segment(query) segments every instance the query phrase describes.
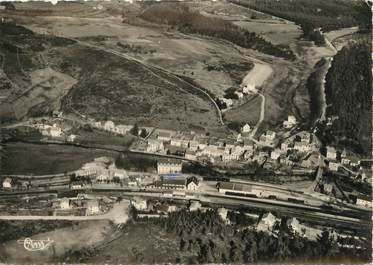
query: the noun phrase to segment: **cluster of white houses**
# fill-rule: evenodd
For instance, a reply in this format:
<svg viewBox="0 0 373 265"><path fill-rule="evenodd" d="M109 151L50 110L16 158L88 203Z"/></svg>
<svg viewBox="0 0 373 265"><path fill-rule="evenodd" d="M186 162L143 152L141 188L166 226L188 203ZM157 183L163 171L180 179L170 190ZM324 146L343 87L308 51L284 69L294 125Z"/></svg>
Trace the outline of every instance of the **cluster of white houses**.
<svg viewBox="0 0 373 265"><path fill-rule="evenodd" d="M117 168L111 158L104 157L95 158L94 161L86 163L78 170L75 171L75 176L80 177L90 177L94 182L99 183L108 183L114 181L123 181L124 179L128 179L129 175L128 177L126 170L120 169Z"/></svg>
<svg viewBox="0 0 373 265"><path fill-rule="evenodd" d="M360 165L361 161L357 158L349 155L345 148L342 152L341 152L336 149L336 148L329 146L326 149L326 157L329 162L329 169L332 171L338 171L339 167L342 166L349 167L353 169L357 169Z"/></svg>
<svg viewBox="0 0 373 265"><path fill-rule="evenodd" d="M130 132L130 131L134 126L132 125L116 124L112 121L108 120L109 121L91 121L90 124L92 127L106 131L122 135L124 135Z"/></svg>
<svg viewBox="0 0 373 265"><path fill-rule="evenodd" d="M153 183L148 185L149 188L162 189L183 190L197 190L199 185L199 180L195 177L187 177L181 176L173 177L175 176L171 177L162 177L158 180Z"/></svg>
<svg viewBox="0 0 373 265"><path fill-rule="evenodd" d="M121 184L126 186L161 189L178 189L195 190L198 188L199 182L197 178L193 177L185 177L182 173L182 162L178 160L167 159L158 161L157 164L157 171L158 175L136 175L132 176L128 174L126 170L118 169L110 158L105 157L95 158L94 162L89 162L83 165L79 170L75 171L75 176L79 178L84 177L89 177L94 184ZM84 188L81 183L81 181L78 181L73 184L72 189L80 189Z"/></svg>
<svg viewBox="0 0 373 265"><path fill-rule="evenodd" d="M36 128L43 136L53 138L61 139L65 139L69 142L74 142L77 136L78 135L66 133L68 132L66 131L64 131L62 127L55 123L54 123L51 125L43 123L36 123L38 124L33 124L32 127Z"/></svg>
<svg viewBox="0 0 373 265"><path fill-rule="evenodd" d="M259 141L255 141L251 140L251 127L246 123L236 138L224 138L226 139L203 135L192 132L182 132L156 129L153 133L147 140L146 152L153 153L176 155L184 157L189 160L202 161L209 161L213 163L225 163L235 161L257 162L264 161L266 158L286 163L289 150L294 150L295 152L306 153L317 150L310 133L305 131L298 133L296 136L289 138L276 148L273 148L276 138L276 132L269 130L259 137Z"/></svg>
<svg viewBox="0 0 373 265"><path fill-rule="evenodd" d="M102 213L102 208L103 202L100 201L102 200L94 199L90 199L82 198L78 196L79 197L70 198L66 198L66 197L59 199L54 200L52 203L52 207L55 211L54 214L57 215L62 215L70 212L77 213L79 209L82 215L96 215Z"/></svg>
<svg viewBox="0 0 373 265"><path fill-rule="evenodd" d="M164 130L156 130L147 141L146 151L150 153L170 154L182 156L190 160L196 160L216 162L221 161L226 162L234 160L238 160L243 156L246 151L253 151L254 145L252 141L246 141L242 140L238 141L234 139L220 139L216 137L211 137L191 132L180 132Z"/></svg>
<svg viewBox="0 0 373 265"><path fill-rule="evenodd" d="M235 96L236 94L237 100L239 100L245 97L245 96L258 93L258 91L254 84L248 84L246 85L241 87L236 91L234 92ZM220 97L219 99L220 101L225 103L227 107L228 108L232 107L235 103L235 100L231 99L232 98Z"/></svg>

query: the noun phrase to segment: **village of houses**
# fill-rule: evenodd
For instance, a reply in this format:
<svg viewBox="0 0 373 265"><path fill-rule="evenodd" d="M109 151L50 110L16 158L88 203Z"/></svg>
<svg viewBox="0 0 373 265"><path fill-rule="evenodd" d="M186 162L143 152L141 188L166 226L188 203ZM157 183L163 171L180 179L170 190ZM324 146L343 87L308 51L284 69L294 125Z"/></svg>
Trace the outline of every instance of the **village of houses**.
<svg viewBox="0 0 373 265"><path fill-rule="evenodd" d="M352 174L354 178L360 177L361 181L367 181L367 174L361 166L359 159L349 154L344 150L337 150L333 147L327 146L324 155L320 152L321 145L315 134L307 131L295 132L298 124L297 118L290 115L283 123L282 128L277 132L270 130L265 131L257 139L253 134L253 129L248 123L241 127L241 131L234 136L223 138L198 133L191 131L176 131L147 127L136 128L136 136L133 131L134 125L117 124L112 121L98 121L91 119L86 119L84 123L94 129L102 131L118 136L125 136L131 134L136 139L129 149L138 153L153 154L162 159L158 159L157 172L153 174L130 172L116 167L113 159L105 157L96 159L85 164L79 169L64 178L59 177L56 184L54 179L48 180L19 181L9 177L2 180L3 190L16 188L27 189L31 186L42 188L47 186L64 187L74 190L107 186L107 188L124 187L143 189L163 189L195 191L200 188L198 177L181 175L174 177L168 177L168 174L180 174L182 170L182 161L187 161L227 168L243 168L247 165L261 166L273 172L297 172L302 171L306 173L314 172L322 164L331 172L345 171ZM73 126L66 121L62 112L54 111L51 118L35 120L28 125L40 131L44 141L57 141L69 144L79 144L80 133L73 134ZM358 200L357 204L367 207L365 201ZM327 189L323 192L328 195ZM183 196L187 196L184 191Z"/></svg>
<svg viewBox="0 0 373 265"><path fill-rule="evenodd" d="M201 177L182 174L182 167L183 163L180 159L228 166L232 163L249 163L268 164L271 169L275 165L283 165L294 168L306 169L315 169L318 165L321 155L319 150L320 146L313 134L305 131L297 133L280 142L276 132L268 130L255 140L252 135L252 128L247 123L235 138L224 139L192 132L182 132L153 128L139 128L139 130L145 129L147 133L145 137L139 137L130 149L135 151L166 156L157 160L157 169L155 173L133 172L116 167L114 159L107 157L99 157L90 162L86 163L79 169L69 173L64 179L59 177L57 183L55 179L45 179L21 180L8 177L2 180L3 190L11 190L16 187L29 188L57 187L78 191L77 197L65 197L48 200L48 205L53 215L95 216L109 214L113 207L118 201L118 197L86 194L85 190L102 189L114 190L128 187L132 190L145 191L157 191L165 197L170 197L170 201L161 201L139 196L131 197L128 202L137 210L137 218L155 218L180 209L180 205L176 205L172 199L182 198L190 203L189 210L207 210L196 200L198 192L205 192L206 186ZM71 134L70 127L65 127L61 123L35 123L31 125L40 131L42 135L48 139L59 140L72 143L79 141L79 135ZM328 162L329 171L338 171L342 166L352 170L359 170L359 162L348 156L347 151L339 152L334 147L327 147L325 158ZM123 136L130 133L134 126L126 125L117 125L111 121L99 122L91 120L88 124L93 128ZM280 219L268 212L263 217L256 214L249 214L251 218L257 219L256 230L273 233ZM322 230L299 222L295 217L287 223L292 229L307 238L314 240L321 234ZM225 194L238 191L233 184L223 183L221 187L213 187L218 193ZM254 193L258 196L262 196L262 192L255 192L253 187L244 184L245 188L238 189L242 195ZM283 124L284 130L290 130L298 123L292 115ZM228 210L220 207L219 214L229 225ZM371 208L373 204L365 205L367 201L359 200L355 204L365 208ZM61 119L61 114L56 113L54 118ZM284 197L276 199L286 200L288 195Z"/></svg>
<svg viewBox="0 0 373 265"><path fill-rule="evenodd" d="M79 169L73 172L73 180L69 182L70 188L78 192L75 197L49 198L43 198L45 205L42 213L60 217L69 216L92 218L108 216L115 211L114 206L123 200L129 206L136 210L135 219L140 220L154 218L158 218L186 207L190 211L205 211L212 208L203 204L193 194L206 187L201 187L201 179L193 176L182 175L182 162L175 160L160 160L157 164L157 174L141 174L116 168L113 159L106 157L100 157L91 162L86 163ZM132 196L126 199L108 195L100 195L93 193L86 193L85 188L104 188L113 189L119 185L143 190L157 190L170 200ZM269 212L263 215L259 213L245 213L245 216L255 222L254 228L258 231L276 235L282 219ZM295 233L310 240L316 241L324 230L320 227L307 224L293 217L287 221L287 226ZM254 188L249 185L237 184L223 182L217 192L224 194L228 192L257 193ZM220 206L217 210L222 220L228 225L233 223L228 212L240 213ZM2 182L3 190L8 190L12 188L12 181L9 177ZM35 206L28 200L30 208L40 208L41 201L34 202ZM342 238L347 238L351 235L329 231ZM184 196L184 204L174 200ZM18 214L22 213L18 210Z"/></svg>
<svg viewBox="0 0 373 265"><path fill-rule="evenodd" d="M273 171L297 171L310 172L319 166L319 158L325 158L327 168L332 172L352 173L355 178L359 177L362 181L368 181L366 172L360 165L360 158L343 150L338 150L331 146L327 146L324 154L320 154L321 144L314 133L306 131L294 132L298 124L297 119L290 114L279 132L268 130L264 132L256 139L253 134L253 129L249 124L245 124L237 135L223 138L202 134L191 131L177 131L147 127L141 127L136 130L138 140L133 143L130 149L132 151L168 156L199 162L204 164L209 163L227 168L242 167L249 164L263 167ZM69 133L70 129L63 123L58 124L34 123L33 127L39 130L41 134L49 139L57 139L72 143L79 142L79 135ZM116 124L112 121L96 121L90 118L87 123L93 128L121 136L131 135L134 125ZM54 112L53 116L61 121L62 112Z"/></svg>
<svg viewBox="0 0 373 265"><path fill-rule="evenodd" d="M276 132L269 130L262 134L258 140L253 139L251 126L247 124L242 127L240 133L234 138L225 139L191 132L183 132L152 128L138 128L147 132L145 137L139 137L131 147L132 151L158 155L162 159L158 159L157 171L153 173L139 172L132 172L117 168L113 158L101 157L85 164L79 169L66 176L56 179L37 179L22 181L8 177L2 180L3 190L16 189L21 189L52 187L67 187L73 190L80 190L105 187L110 188L127 187L140 189L163 189L193 191L198 191L201 179L194 176L187 176L182 174L182 161L184 160L228 167L232 165L244 165L250 163L255 163L271 169L287 167L293 170L314 171L319 165L320 157L326 159L328 170L336 172L342 168L360 175L362 180L366 179L366 173L361 169L359 160L348 155L346 151L339 152L333 147L327 147L325 157L320 154L320 146L315 136L311 133L304 131L299 132L286 138L280 142ZM79 136L71 133L71 128L63 122L62 113L56 111L53 115L55 123L47 122L35 122L30 125L38 130L47 139L57 140L70 143L75 143L79 141ZM133 125L116 124L112 121L98 122L91 119L88 124L93 128L123 136L132 133ZM283 122L283 130L289 132L297 123L295 117L290 116ZM356 204L370 208L372 204L366 205L365 201L358 200ZM184 192L180 192L180 196L189 196ZM177 174L170 178L169 174ZM171 196L176 192L170 192ZM231 191L236 192L232 187Z"/></svg>

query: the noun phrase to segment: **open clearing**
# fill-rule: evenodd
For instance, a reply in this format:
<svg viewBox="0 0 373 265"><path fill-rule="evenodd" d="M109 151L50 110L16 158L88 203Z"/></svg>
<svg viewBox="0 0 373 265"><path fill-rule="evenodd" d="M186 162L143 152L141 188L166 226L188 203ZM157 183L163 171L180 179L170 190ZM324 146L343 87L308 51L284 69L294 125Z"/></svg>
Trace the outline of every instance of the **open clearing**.
<svg viewBox="0 0 373 265"><path fill-rule="evenodd" d="M243 28L256 33L262 36L267 40L275 44L289 44L295 42L302 34L302 32L298 25L293 24L281 23L271 20L259 21L253 20L255 21L236 21L233 23Z"/></svg>
<svg viewBox="0 0 373 265"><path fill-rule="evenodd" d="M242 85L249 85L249 84L254 86L257 88L261 87L264 83L269 77L272 73L273 72L272 68L268 65L261 64L255 63L254 68L245 76L243 80Z"/></svg>
<svg viewBox="0 0 373 265"><path fill-rule="evenodd" d="M189 130L192 128L197 131L224 132L224 128L221 127L217 112L212 103L205 95L186 82L182 82L174 75L151 70L141 63L105 51L105 47L98 49L80 45L72 40L54 37L47 35L50 40L46 43L44 35L35 35L28 32L23 38L29 42L48 47L40 50L32 50L29 54L23 53L24 59L30 61L27 71L24 75L40 69L42 65L48 65L47 74L53 74L50 78L56 80L62 77L56 73L64 72L64 81L60 84L51 84L60 94L69 92L62 102L61 109L67 112L76 112L100 120L110 119L123 124L133 124L138 123L144 126L159 126L171 129ZM6 64L6 72L9 78L18 82L19 92L15 92L8 97L20 98L25 93L30 93L29 89L33 81L21 77L24 71L9 69L12 65ZM49 112L60 105L52 103L49 97L43 97L46 102L36 102L38 108L32 108L31 116ZM10 109L19 116L13 115L17 118L32 106L26 104L5 105L0 110L0 114L9 119L8 113ZM32 98L37 97L44 88L37 85ZM10 59L13 55L10 51L6 57ZM79 28L75 28L76 32L85 32ZM55 95L46 88L48 95ZM13 61L14 67L18 67L17 63ZM30 49L25 45L24 50ZM75 78L68 80L68 76ZM105 23L110 24L110 20ZM10 40L14 36L9 36ZM36 71L36 75L41 73Z"/></svg>
<svg viewBox="0 0 373 265"><path fill-rule="evenodd" d="M238 51L225 43L204 39L197 36L189 36L175 32L166 32L161 28L155 28L140 25L124 24L120 20L111 18L106 19L92 18L71 18L67 19L59 17L55 18L43 17L37 21L27 22L27 27L38 32L46 32L60 36L70 38L79 38L85 41L122 52L141 60L145 63L164 68L176 74L192 78L200 85L215 95L222 96L225 89L235 85L236 76L232 76L230 69L215 71L210 71L206 68L209 66L217 67L222 64L228 62L232 65L233 71L235 65L248 63L248 60L242 57ZM135 46L138 50L125 50L122 46L129 45ZM238 74L240 79L246 74L247 69L242 69ZM41 24L41 20L45 22Z"/></svg>
<svg viewBox="0 0 373 265"><path fill-rule="evenodd" d="M69 251L78 251L81 249L98 245L108 239L115 233L108 221L95 221L85 221L73 226L31 236L33 240L47 240L48 238L54 241L51 247L43 251L37 251L31 252L24 249L23 244L21 244L15 240L4 243L0 246L0 256L8 262L20 263L24 263L26 264L32 261L37 261L40 263L47 263L55 261L57 257L59 261ZM20 238L22 241L24 238Z"/></svg>
<svg viewBox="0 0 373 265"><path fill-rule="evenodd" d="M309 105L310 101L305 83L315 64L320 58L331 56L335 53L326 47L317 47L311 42L299 39L302 33L299 27L293 23L227 2L207 3L195 3L185 3L193 9L198 10L204 15L220 17L253 32L274 43L288 45L294 51L298 58L292 62L266 55L252 50L240 48L226 41L190 34L186 35L164 26L151 24L137 17L145 7L140 4L132 4L118 3L114 4L102 3L103 8L98 11L96 3L90 3L84 8L80 6L69 16L53 7L42 7L53 12L47 15L41 13L38 17L26 16L18 16L25 25L36 32L78 39L83 42L122 53L140 61L145 65L158 67L191 80L217 97L223 96L226 89L240 85L251 68L249 64L268 65L272 68L269 75L269 68L254 77L254 69L247 79L259 79L254 81L262 86L262 92L266 99L263 129L279 126L288 114L296 115L299 120L307 120L310 114ZM102 52L78 47L76 51L60 49L50 52L51 56L61 56L64 61L74 61L73 65L63 69L78 81L63 102L63 110L70 111L74 110L97 119L110 119L124 123L138 123L145 126L157 126L169 129L191 130L223 134L227 132L220 126L212 105L198 95L192 95L190 88L180 84L171 76L162 76L161 80L156 80L140 65L134 65L122 58L118 58ZM225 124L233 122L256 124L259 117L261 103L258 98L224 112ZM86 72L90 78L78 76L79 72ZM72 8L65 4L63 8ZM119 7L115 12L113 6ZM22 7L27 10L27 4ZM165 79L173 84L166 83ZM79 61L85 62L84 66Z"/></svg>
<svg viewBox="0 0 373 265"><path fill-rule="evenodd" d="M126 264L144 264L165 263L169 262L174 263L179 255L175 250L179 248L179 243L175 235L168 233L157 226L146 224L138 224L126 225L124 234L117 240L113 242L94 256L84 260L88 263L94 262L95 263L104 263L117 264L124 260Z"/></svg>
<svg viewBox="0 0 373 265"><path fill-rule="evenodd" d="M43 145L20 143L8 143L2 148L1 173L4 174L32 174L36 175L60 173L68 172L79 169L84 163L92 161L94 158L102 156L116 157L117 153L81 148L72 146L54 145ZM22 164L18 162L22 160Z"/></svg>
<svg viewBox="0 0 373 265"><path fill-rule="evenodd" d="M37 18L22 17L27 27L41 33L46 33L68 38L77 38L81 41L126 54L149 65L160 67L180 76L189 78L215 96L223 96L226 89L240 85L250 69L249 64L253 62L271 66L273 70L258 68L259 75L249 74L249 79L254 78L256 83L262 85L266 97L275 97L270 102L275 105L266 105L266 116L263 123L279 124L289 111L294 112L292 108L293 102L291 93L283 93L284 89L294 91L296 87L297 78L287 75L290 73L296 75L303 72L289 62L246 49L239 48L225 41L193 35L186 35L159 27L155 27L133 18L133 13L140 12L135 8L125 14L131 24L123 23L119 17L112 16L83 18L73 17L55 17L41 16ZM191 129L199 131L221 132L211 105L207 105L195 97L189 99L176 87L172 89L174 99L166 101L158 97L160 90L154 88L160 83L148 82L126 94L115 88L133 86L132 82L139 82L147 79L143 70L132 71L126 75L123 71L126 62L102 53L97 57L90 51L81 50L84 59L75 58L80 55L76 53L64 59L68 60L82 60L88 65L92 63L85 58L100 61L103 56L117 61L116 65L97 65L91 72L91 80L84 80L75 85L65 102L65 111L70 106L82 113L95 118L105 119L100 113L104 110L107 118L126 123L137 122L144 125L155 126L171 129ZM224 116L226 123L235 122L244 122L257 123L261 104L258 99L226 112ZM258 29L262 23L269 30L270 23L278 24L280 30L297 31L297 26L263 15L253 24ZM227 19L235 14L228 11L233 6L229 3L217 3L218 6L201 4L207 13L214 15L210 12L225 13ZM253 11L233 5L246 19L252 17ZM98 90L104 84L110 84L111 89L110 93ZM152 98L152 103L146 100L144 93ZM112 70L100 75L103 68ZM139 74L139 80L131 79ZM191 106L191 102L195 102L195 107ZM114 76L121 75L120 80ZM84 69L83 65L77 68ZM308 97L307 93L301 96ZM193 3L196 7L200 4ZM228 63L226 67L221 66ZM132 104L136 100L136 105Z"/></svg>
<svg viewBox="0 0 373 265"><path fill-rule="evenodd" d="M343 36L352 34L357 32L360 29L357 27L352 27L350 28L346 28L338 30L331 31L326 33L325 34L328 39L333 42L334 40Z"/></svg>
<svg viewBox="0 0 373 265"><path fill-rule="evenodd" d="M48 67L48 68L36 70L30 73L31 81L31 86L28 90L24 91L19 95L16 95L14 99L12 97L8 99L14 107L16 118L20 119L26 115L30 111L34 111L38 108L45 108L46 102L51 111L60 108L61 99L66 95L73 85L77 83L77 80L65 74L55 71Z"/></svg>

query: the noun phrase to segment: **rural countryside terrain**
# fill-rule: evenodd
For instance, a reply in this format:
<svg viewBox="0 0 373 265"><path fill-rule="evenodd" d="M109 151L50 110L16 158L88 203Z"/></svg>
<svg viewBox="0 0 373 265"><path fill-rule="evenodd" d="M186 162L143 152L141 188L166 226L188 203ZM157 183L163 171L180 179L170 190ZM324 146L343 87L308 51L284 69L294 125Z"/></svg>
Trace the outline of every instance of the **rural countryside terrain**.
<svg viewBox="0 0 373 265"><path fill-rule="evenodd" d="M370 0L286 0L141 1L116 1L0 2L0 264L241 264L272 263L311 264L368 264L372 262L372 18Z"/></svg>

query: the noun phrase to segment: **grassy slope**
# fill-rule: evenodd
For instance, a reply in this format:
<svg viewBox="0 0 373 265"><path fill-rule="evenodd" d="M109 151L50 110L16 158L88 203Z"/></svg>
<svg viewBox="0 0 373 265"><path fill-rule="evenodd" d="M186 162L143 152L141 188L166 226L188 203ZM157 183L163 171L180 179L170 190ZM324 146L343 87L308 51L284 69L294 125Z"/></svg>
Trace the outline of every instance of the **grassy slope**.
<svg viewBox="0 0 373 265"><path fill-rule="evenodd" d="M73 41L65 40L60 38L43 36L37 35L23 27L10 24L0 24L0 53L2 57L2 67L3 77L10 85L10 94L0 107L0 122L12 121L26 117L48 113L57 106L61 97L66 93L60 85L63 80L64 76L57 72L50 71L46 81L42 81L35 84L33 82L32 76L35 70L44 69L48 66L43 57L44 53L53 47L58 49L62 46L68 46L73 44ZM58 81L54 83L53 79Z"/></svg>
<svg viewBox="0 0 373 265"><path fill-rule="evenodd" d="M151 5L142 12L140 16L143 19L155 23L168 25L183 33L190 34L198 34L205 36L222 39L233 43L239 46L256 50L263 53L291 60L295 60L295 55L285 46L277 46L265 40L256 34L239 27L228 21L220 18L204 16L199 12L191 10L187 5L169 4Z"/></svg>
<svg viewBox="0 0 373 265"><path fill-rule="evenodd" d="M3 27L1 52L5 54L4 71L9 79L14 83L15 93L23 93L30 85L30 72L45 67L47 63L53 69L75 78L78 82L73 88L68 96L62 103L62 109L66 111L78 110L81 114L87 114L98 119L110 118L123 123L133 123L137 122L150 125L161 125L166 128L183 129L194 126L203 130L204 128L211 129L219 126L215 110L205 97L188 85L178 82L174 77L159 73L153 74L139 64L105 52L81 46L72 41L61 38L48 37L35 34L23 28L8 25ZM4 105L0 111L4 119L15 115L9 115L9 111L18 106ZM34 115L40 115L52 110L43 104ZM18 53L19 63L17 57L17 47L23 51ZM50 99L46 98L44 103L48 103Z"/></svg>
<svg viewBox="0 0 373 265"><path fill-rule="evenodd" d="M118 153L97 150L80 148L71 146L51 145L42 145L18 143L7 143L2 150L1 166L0 170L2 174L47 174L62 173L79 169L82 165L82 164L90 161L97 157L106 156L116 157Z"/></svg>

